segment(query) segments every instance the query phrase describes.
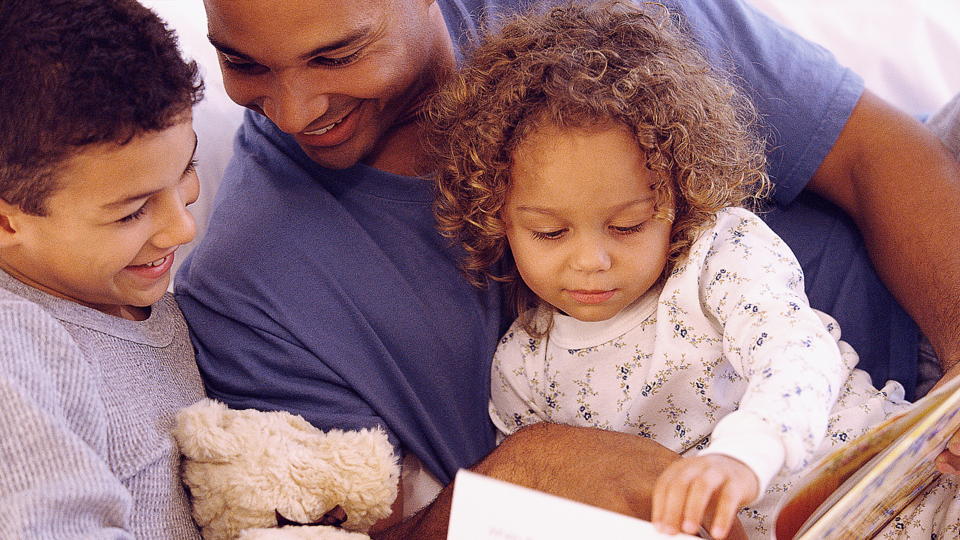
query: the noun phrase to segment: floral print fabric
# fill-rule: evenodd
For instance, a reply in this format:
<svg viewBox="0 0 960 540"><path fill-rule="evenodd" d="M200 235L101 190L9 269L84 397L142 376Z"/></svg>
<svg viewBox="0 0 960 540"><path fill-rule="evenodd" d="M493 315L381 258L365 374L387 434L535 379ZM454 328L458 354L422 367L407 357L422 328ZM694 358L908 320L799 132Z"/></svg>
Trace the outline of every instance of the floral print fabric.
<svg viewBox="0 0 960 540"><path fill-rule="evenodd" d="M768 537L775 504L791 489L792 479L817 458L904 407L902 386L892 381L881 392L872 387L867 373L854 369L858 356L841 338L835 320L810 308L803 290L803 274L792 252L756 215L737 207L720 211L713 227L706 229L666 280L611 320L587 323L555 312L548 336L534 340L515 323L501 340L492 367L490 416L504 435L528 424L546 421L628 432L649 438L681 454L724 453L744 462L756 472L765 494L741 515L752 537Z"/></svg>

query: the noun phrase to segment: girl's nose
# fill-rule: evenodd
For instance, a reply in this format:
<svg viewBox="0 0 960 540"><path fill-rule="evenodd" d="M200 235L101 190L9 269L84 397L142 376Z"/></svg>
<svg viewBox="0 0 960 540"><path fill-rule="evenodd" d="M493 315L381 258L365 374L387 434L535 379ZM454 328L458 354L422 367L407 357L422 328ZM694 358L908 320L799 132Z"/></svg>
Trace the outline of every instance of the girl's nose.
<svg viewBox="0 0 960 540"><path fill-rule="evenodd" d="M609 252L601 242L585 239L576 246L571 262L571 267L578 272L597 272L609 270L611 266L612 260Z"/></svg>

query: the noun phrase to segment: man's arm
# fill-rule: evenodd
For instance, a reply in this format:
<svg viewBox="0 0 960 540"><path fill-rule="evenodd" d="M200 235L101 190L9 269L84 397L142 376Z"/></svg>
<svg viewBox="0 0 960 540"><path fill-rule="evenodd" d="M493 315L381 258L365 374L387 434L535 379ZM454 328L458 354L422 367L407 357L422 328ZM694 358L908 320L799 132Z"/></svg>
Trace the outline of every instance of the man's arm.
<svg viewBox="0 0 960 540"><path fill-rule="evenodd" d="M960 167L934 134L913 118L893 107L869 91L865 91L832 149L807 187L839 206L853 218L863 235L873 263L888 287L930 340L946 373L960 363L960 251L955 248L960 235Z"/></svg>
<svg viewBox="0 0 960 540"><path fill-rule="evenodd" d="M680 456L665 447L648 439L624 433L589 428L547 423L539 423L524 428L508 438L494 451L471 469L481 474L631 516L649 519L654 482L662 471ZM405 522L371 536L378 540L417 538L426 540L446 538L454 484L449 484L435 501ZM738 521L730 538L746 538Z"/></svg>

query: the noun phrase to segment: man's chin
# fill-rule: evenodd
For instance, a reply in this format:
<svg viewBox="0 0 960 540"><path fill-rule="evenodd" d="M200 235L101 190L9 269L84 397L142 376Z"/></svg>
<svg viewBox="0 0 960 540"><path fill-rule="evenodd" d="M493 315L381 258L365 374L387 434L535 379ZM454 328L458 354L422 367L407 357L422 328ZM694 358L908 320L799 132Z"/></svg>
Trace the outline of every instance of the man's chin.
<svg viewBox="0 0 960 540"><path fill-rule="evenodd" d="M335 170L341 170L350 168L354 166L362 160L362 155L345 149L338 151L331 149L324 149L320 150L310 147L305 147L301 145L301 148L310 159L322 167Z"/></svg>

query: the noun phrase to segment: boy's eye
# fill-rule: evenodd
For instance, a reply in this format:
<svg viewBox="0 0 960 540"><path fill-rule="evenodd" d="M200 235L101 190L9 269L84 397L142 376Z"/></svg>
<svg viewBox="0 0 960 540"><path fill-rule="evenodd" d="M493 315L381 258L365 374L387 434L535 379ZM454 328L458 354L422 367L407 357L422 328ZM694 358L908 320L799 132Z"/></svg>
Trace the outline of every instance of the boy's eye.
<svg viewBox="0 0 960 540"><path fill-rule="evenodd" d="M131 222L140 218L145 214L146 204L144 204L134 212L116 221L120 223L126 223Z"/></svg>
<svg viewBox="0 0 960 540"><path fill-rule="evenodd" d="M531 231L534 238L541 240L555 240L561 238L568 229L556 229L558 230L544 231Z"/></svg>
<svg viewBox="0 0 960 540"><path fill-rule="evenodd" d="M639 232L645 227L646 221L634 225L628 226L612 226L609 228L617 234L621 234L625 235Z"/></svg>

